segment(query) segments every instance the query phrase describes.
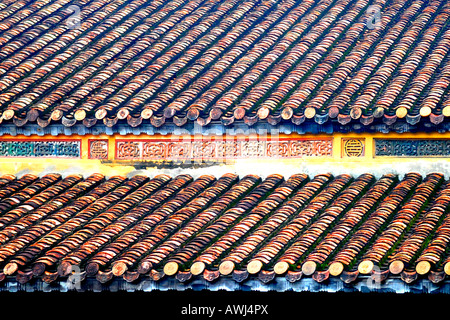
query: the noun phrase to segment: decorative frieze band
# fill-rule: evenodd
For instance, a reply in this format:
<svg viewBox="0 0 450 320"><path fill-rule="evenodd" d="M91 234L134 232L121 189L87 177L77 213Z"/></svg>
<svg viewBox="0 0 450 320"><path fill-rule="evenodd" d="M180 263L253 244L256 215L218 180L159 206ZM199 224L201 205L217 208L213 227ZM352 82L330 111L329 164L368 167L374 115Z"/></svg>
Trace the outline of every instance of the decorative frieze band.
<svg viewBox="0 0 450 320"><path fill-rule="evenodd" d="M291 140L284 140L280 139L274 140L243 140L238 139L230 140L222 140L216 139L208 140L202 139L158 140L140 140L118 139L116 142L116 159L121 160L165 160L169 161L192 160L213 160L245 158L272 158L276 157L287 158L318 157L332 157L332 139L323 139L309 140L305 139Z"/></svg>
<svg viewBox="0 0 450 320"><path fill-rule="evenodd" d="M111 141L107 139L88 139L86 157L90 159L108 160L106 159L147 161L175 161L196 160L223 161L227 159L282 158L333 157L333 138L281 138L275 139L274 137L221 139L220 137L215 136L211 138L206 137L200 138L193 137L187 138L159 139L115 139ZM17 139L0 139L0 158L63 158L70 159L82 157L81 147L82 143L81 139ZM450 157L450 139L384 139L374 138L373 143L373 157ZM366 153L366 143L364 138L341 138L341 157L364 157ZM110 143L115 143L115 153L109 154L114 150L109 150Z"/></svg>
<svg viewBox="0 0 450 320"><path fill-rule="evenodd" d="M81 140L57 140L53 141L45 140L0 140L0 157L28 157L35 158L39 157L58 158L81 158Z"/></svg>
<svg viewBox="0 0 450 320"><path fill-rule="evenodd" d="M375 139L375 156L407 157L424 157L435 156L446 157L450 156L450 139Z"/></svg>

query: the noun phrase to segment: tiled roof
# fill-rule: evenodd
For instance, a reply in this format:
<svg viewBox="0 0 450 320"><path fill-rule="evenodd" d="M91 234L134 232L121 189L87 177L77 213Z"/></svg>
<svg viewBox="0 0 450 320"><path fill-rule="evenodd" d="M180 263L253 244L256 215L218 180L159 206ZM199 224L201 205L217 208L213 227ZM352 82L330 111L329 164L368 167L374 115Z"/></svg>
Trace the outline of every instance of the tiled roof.
<svg viewBox="0 0 450 320"><path fill-rule="evenodd" d="M386 174L378 178L368 173L357 176L322 174L312 177L299 173L287 177L277 174L262 177L251 174L242 177L231 173L220 176L204 175L195 178L186 174L171 176L162 174L151 177L143 175L106 177L100 174L63 176L57 173L38 176L27 174L19 177L4 175L0 177L0 281L15 279L20 284L35 280L51 283L77 272L85 279L106 283L114 279L135 283L144 279L153 281L173 277L182 282L200 278L210 281L222 278L241 283L247 279L259 279L263 284L280 277L292 283L310 277L320 283L327 279L336 279L348 283L370 275L382 280L388 277L401 279L407 283L423 278L439 283L450 274L450 254L447 249L450 239L450 182L441 173L431 173L425 176L412 172L401 176Z"/></svg>
<svg viewBox="0 0 450 320"><path fill-rule="evenodd" d="M17 126L36 123L42 127L61 123L67 127L79 124L89 127L99 124L110 127L122 123L134 127L147 123L157 128L168 122L181 127L192 122L204 127L210 123L220 123L227 126L240 122L252 125L262 121L272 125L334 122L341 126L358 123L367 126L378 123L391 125L397 122L413 125L424 122L433 125L443 123L450 114L450 31L448 27L450 2L441 0L426 1L344 0L299 1L287 0L255 1L251 0L173 1L152 0L81 0L13 1L2 1L0 9L0 117L3 124L13 123Z"/></svg>

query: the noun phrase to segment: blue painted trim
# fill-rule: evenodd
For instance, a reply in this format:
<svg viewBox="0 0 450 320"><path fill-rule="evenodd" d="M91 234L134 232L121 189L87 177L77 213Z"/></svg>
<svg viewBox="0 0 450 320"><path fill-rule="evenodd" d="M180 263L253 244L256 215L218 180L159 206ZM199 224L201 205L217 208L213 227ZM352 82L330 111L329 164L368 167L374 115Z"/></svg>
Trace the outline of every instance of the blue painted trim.
<svg viewBox="0 0 450 320"><path fill-rule="evenodd" d="M357 133L369 132L374 133L384 133L395 132L399 133L412 132L439 132L441 133L450 131L450 122L444 122L436 126L429 123L422 123L413 126L405 122L397 122L389 126L385 124L381 123L365 126L359 123L350 124L343 126L336 122L329 121L320 125L313 121L305 122L300 125L296 125L290 122L282 123L274 126L264 122L260 122L252 126L249 126L243 122L236 122L229 126L224 126L221 122L211 123L207 126L201 126L196 123L191 122L181 127L169 122L158 128L148 123L144 123L139 126L134 128L125 123L119 123L112 127L108 127L101 123L89 128L80 123L70 127L67 127L61 124L51 124L44 128L36 124L26 124L22 127L18 127L13 124L4 123L0 125L0 136L7 135L15 136L20 135L28 136L33 135L43 136L44 135L63 136L80 135L99 135L101 134L112 135L117 133L121 135L139 135L143 134L150 135L160 134L165 135L171 134L178 135L221 135L225 134L232 135L242 134L246 135L253 134L275 134L279 133L288 134L294 133L303 134L331 134L335 132L344 133L348 133L352 132Z"/></svg>
<svg viewBox="0 0 450 320"><path fill-rule="evenodd" d="M59 292L80 291L92 291L97 292L106 291L115 292L124 290L128 292L143 292L175 290L180 291L191 289L195 291L205 290L216 291L220 290L231 291L254 291L267 292L271 291L284 292L288 291L299 292L386 292L397 293L432 294L439 293L450 294L450 281L446 280L436 284L427 279L420 279L409 285L398 278L389 278L380 284L372 282L369 277L360 277L355 283L347 284L337 278L332 277L323 283L319 283L311 278L303 278L297 282L291 283L283 277L276 277L269 283L265 284L255 278L251 278L239 283L227 277L221 277L213 282L209 282L200 277L184 283L173 277L165 278L155 282L147 277L135 283L127 282L121 278L115 278L106 284L102 284L93 278L87 278L77 285L65 279L58 280L53 283L48 284L38 279L22 284L18 283L14 278L5 279L0 286L0 291L15 292L46 292L55 291Z"/></svg>

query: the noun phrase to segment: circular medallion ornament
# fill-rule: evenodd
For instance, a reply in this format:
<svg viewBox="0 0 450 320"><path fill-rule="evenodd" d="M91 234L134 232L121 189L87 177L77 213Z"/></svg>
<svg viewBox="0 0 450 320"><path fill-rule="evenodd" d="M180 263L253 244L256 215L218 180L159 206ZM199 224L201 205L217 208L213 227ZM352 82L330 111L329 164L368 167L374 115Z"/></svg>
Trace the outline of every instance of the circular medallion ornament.
<svg viewBox="0 0 450 320"><path fill-rule="evenodd" d="M346 156L349 157L359 157L363 155L364 147L364 145L362 141L358 139L349 139L344 141L344 151Z"/></svg>
<svg viewBox="0 0 450 320"><path fill-rule="evenodd" d="M94 159L107 159L108 157L108 142L105 140L92 140L94 141L90 141L89 156L89 158Z"/></svg>

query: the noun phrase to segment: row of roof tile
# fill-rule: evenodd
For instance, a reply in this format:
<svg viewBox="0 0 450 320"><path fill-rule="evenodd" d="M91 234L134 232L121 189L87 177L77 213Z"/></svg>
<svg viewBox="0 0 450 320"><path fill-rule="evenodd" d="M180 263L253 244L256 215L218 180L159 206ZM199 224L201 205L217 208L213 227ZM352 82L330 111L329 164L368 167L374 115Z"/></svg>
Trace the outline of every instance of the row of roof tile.
<svg viewBox="0 0 450 320"><path fill-rule="evenodd" d="M424 277L438 283L450 275L450 254L447 249L450 239L450 183L441 173L431 173L425 176L412 172L401 177L387 173L379 178L369 173L358 176L322 174L311 177L305 174L294 174L289 177L273 174L264 178L251 174L241 177L231 173L218 177L203 175L196 178L186 174L171 176L163 174L150 177L143 175L106 177L100 174L63 176L57 173L38 176L27 174L20 177L6 175L0 176L0 280L14 278L22 284L38 278L48 283L65 278L77 270L83 278L95 278L103 284L119 276L130 283L150 278L156 281L164 277L174 277L183 282L198 276L210 281L223 277L243 281L249 277L256 277L266 283L277 277L285 277L292 282L311 275L318 283L335 276L348 283L370 274L381 281L389 277L399 277L408 283Z"/></svg>
<svg viewBox="0 0 450 320"><path fill-rule="evenodd" d="M342 0L302 1L282 0L261 1L245 0L184 1L134 0L80 0L73 4L68 0L31 1L5 2L0 11L0 118L3 123L11 122L19 126L36 122L42 127L61 122L66 126L73 126L78 122L90 127L100 122L110 127L123 122L135 127L147 121L157 128L170 121L179 126L194 122L202 126L218 121L227 127L240 120L251 126L262 120L273 125L288 121L300 126L304 121L314 121L320 124L333 120L343 125L360 121L364 126L381 121L389 125L400 119L414 125L428 118L432 124L442 123L450 114L450 55L449 2L441 0L428 1Z"/></svg>

